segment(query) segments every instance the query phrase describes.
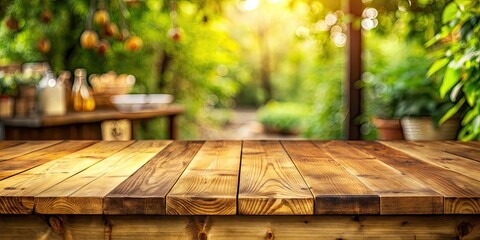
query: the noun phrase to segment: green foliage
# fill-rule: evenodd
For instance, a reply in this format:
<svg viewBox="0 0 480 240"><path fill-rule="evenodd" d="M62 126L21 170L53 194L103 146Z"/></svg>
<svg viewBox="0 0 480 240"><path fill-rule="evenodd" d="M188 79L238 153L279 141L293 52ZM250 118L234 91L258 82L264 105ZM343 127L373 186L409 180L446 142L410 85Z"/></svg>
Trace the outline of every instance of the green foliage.
<svg viewBox="0 0 480 240"><path fill-rule="evenodd" d="M0 71L0 96L13 96L17 93L16 75L12 74L4 74L6 73Z"/></svg>
<svg viewBox="0 0 480 240"><path fill-rule="evenodd" d="M456 115L463 115L462 128L459 134L459 139L464 140L480 140L480 41L478 37L480 34L480 2L476 1L457 0L448 4L443 11L443 25L441 30L428 44L429 46L433 45L436 49L435 55L437 59L432 65L429 72L431 76L443 77L439 92L441 96L457 103L449 107L448 110L440 120L440 124L452 117Z"/></svg>
<svg viewBox="0 0 480 240"><path fill-rule="evenodd" d="M306 127L302 135L308 138L321 139L340 139L344 137L343 132L343 125L345 117L345 109L343 99L344 88L343 84L345 69L345 59L342 53L343 49L336 49L335 53L330 61L327 61L319 59L315 62L315 66L306 78L303 90L304 98L311 98L307 102L313 106L312 113L307 117Z"/></svg>
<svg viewBox="0 0 480 240"><path fill-rule="evenodd" d="M268 129L273 129L285 134L298 132L304 124L306 119L309 115L311 109L307 106L302 104L290 102L284 102L270 101L265 105L257 110L257 114L259 121Z"/></svg>

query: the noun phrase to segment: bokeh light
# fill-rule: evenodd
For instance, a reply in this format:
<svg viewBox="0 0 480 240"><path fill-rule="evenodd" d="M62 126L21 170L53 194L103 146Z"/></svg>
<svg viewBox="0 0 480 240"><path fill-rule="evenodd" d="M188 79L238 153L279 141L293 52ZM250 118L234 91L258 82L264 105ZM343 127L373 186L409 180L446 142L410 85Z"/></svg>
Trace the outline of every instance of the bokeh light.
<svg viewBox="0 0 480 240"><path fill-rule="evenodd" d="M254 9L258 8L260 2L258 1L260 0L237 0L237 6L240 10L249 11L256 10Z"/></svg>

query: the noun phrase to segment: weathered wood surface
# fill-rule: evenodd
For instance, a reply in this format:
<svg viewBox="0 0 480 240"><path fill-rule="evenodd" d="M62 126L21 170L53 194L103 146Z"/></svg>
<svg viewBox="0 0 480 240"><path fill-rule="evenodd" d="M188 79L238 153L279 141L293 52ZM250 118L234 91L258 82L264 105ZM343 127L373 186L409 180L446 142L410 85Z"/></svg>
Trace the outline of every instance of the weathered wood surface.
<svg viewBox="0 0 480 240"><path fill-rule="evenodd" d="M237 212L236 202L241 152L241 141L210 141L205 143L167 196L167 214L172 215L235 215Z"/></svg>
<svg viewBox="0 0 480 240"><path fill-rule="evenodd" d="M19 174L0 181L0 213L13 214L27 214L32 213L34 206L34 197L46 190L77 174L85 169L110 156L131 144L131 142L100 142L93 145L58 159L46 163Z"/></svg>
<svg viewBox="0 0 480 240"><path fill-rule="evenodd" d="M312 142L302 141L284 141L282 143L285 149L294 162L306 181L315 198L315 214L379 214L379 196L348 171L332 158L326 154L325 150L319 147Z"/></svg>
<svg viewBox="0 0 480 240"><path fill-rule="evenodd" d="M416 178L430 188L443 195L444 199L444 214L480 214L480 178L470 178L462 174L419 160L411 156L394 149L388 147L379 143L355 142L349 142L350 145L367 152L383 162L395 168Z"/></svg>
<svg viewBox="0 0 480 240"><path fill-rule="evenodd" d="M10 159L24 155L34 151L56 144L61 142L59 141L28 141L30 142L26 142L19 144L14 144L13 146L2 149L0 149L0 161L2 161ZM9 145L7 144L9 143L5 144L3 145Z"/></svg>
<svg viewBox="0 0 480 240"><path fill-rule="evenodd" d="M49 189L35 196L36 212L44 214L55 214L59 213L64 214L103 214L103 201L104 197L123 181L140 168L160 151L168 145L171 141L144 141L137 142L112 155L100 162L71 177Z"/></svg>
<svg viewBox="0 0 480 240"><path fill-rule="evenodd" d="M179 141L171 144L153 158L139 170L122 183L106 196L104 203L104 214L165 214L166 211L165 200L167 194L193 158L197 153L203 144L203 142L183 142Z"/></svg>
<svg viewBox="0 0 480 240"><path fill-rule="evenodd" d="M238 212L242 215L308 215L314 213L314 200L309 188L286 152L278 141L244 141L243 145L238 198Z"/></svg>
<svg viewBox="0 0 480 240"><path fill-rule="evenodd" d="M330 215L324 216L158 216L154 215L142 216L119 216L77 215L62 216L16 215L8 215L0 217L0 230L2 234L2 239L151 239L173 240L182 239L249 239L307 239L316 240L349 239L358 240L369 239L408 240L425 239L448 240L454 239L475 240L480 238L480 219L479 215L427 216L381 216L377 215L355 216Z"/></svg>
<svg viewBox="0 0 480 240"><path fill-rule="evenodd" d="M69 154L93 144L96 141L67 141L48 147L11 159L0 161L0 180L4 179L32 168L48 162L62 157Z"/></svg>
<svg viewBox="0 0 480 240"><path fill-rule="evenodd" d="M443 213L443 197L406 173L400 171L384 163L370 155L357 149L353 148L344 142L336 141L325 143L316 143L323 147L327 153L372 190L380 196L380 214L436 214Z"/></svg>
<svg viewBox="0 0 480 240"><path fill-rule="evenodd" d="M303 215L355 214L359 215L480 214L480 148L478 143L444 142L400 142L288 141L154 141L105 142L84 141L0 141L0 214L29 214L34 212L40 214L101 214L109 215L128 214L195 215Z"/></svg>

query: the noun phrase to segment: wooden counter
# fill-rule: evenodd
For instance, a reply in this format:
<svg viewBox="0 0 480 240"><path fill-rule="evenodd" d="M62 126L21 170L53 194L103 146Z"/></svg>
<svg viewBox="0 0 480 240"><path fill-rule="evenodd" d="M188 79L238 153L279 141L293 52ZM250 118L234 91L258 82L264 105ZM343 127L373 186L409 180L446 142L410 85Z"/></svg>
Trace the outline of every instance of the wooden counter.
<svg viewBox="0 0 480 240"><path fill-rule="evenodd" d="M6 140L57 140L61 139L78 140L102 140L101 123L106 120L114 120L127 119L133 121L139 121L162 117L168 117L168 123L169 139L177 139L177 132L175 120L176 116L180 115L184 112L184 108L180 105L176 104L171 104L167 107L149 111L144 111L123 113L113 109L102 109L89 112L70 112L62 116L40 116L20 117L1 119L0 121L5 127L5 134Z"/></svg>
<svg viewBox="0 0 480 240"><path fill-rule="evenodd" d="M132 238L147 239L343 239L480 239L480 142L357 142L335 141L140 141L118 142L76 141L3 141L0 145L0 230L5 238L128 239Z"/></svg>

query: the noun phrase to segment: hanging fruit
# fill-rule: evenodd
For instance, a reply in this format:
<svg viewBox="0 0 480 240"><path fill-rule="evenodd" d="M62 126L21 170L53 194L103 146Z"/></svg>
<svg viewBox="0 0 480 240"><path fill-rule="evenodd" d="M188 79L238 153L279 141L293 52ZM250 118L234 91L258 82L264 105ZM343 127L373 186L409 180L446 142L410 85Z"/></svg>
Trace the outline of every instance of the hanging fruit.
<svg viewBox="0 0 480 240"><path fill-rule="evenodd" d="M109 15L107 11L103 9L100 9L96 11L94 15L94 19L95 23L99 26L104 26L108 24L109 22Z"/></svg>
<svg viewBox="0 0 480 240"><path fill-rule="evenodd" d="M107 40L103 39L101 40L100 40L97 46L97 50L96 48L98 54L101 55L105 55L105 54L108 50L110 48L110 44Z"/></svg>
<svg viewBox="0 0 480 240"><path fill-rule="evenodd" d="M49 10L45 10L41 13L40 18L41 22L42 22L46 24L50 22L52 18L53 15L51 11Z"/></svg>
<svg viewBox="0 0 480 240"><path fill-rule="evenodd" d="M143 43L142 39L137 36L131 36L126 40L124 44L124 48L129 51L133 52L137 51L141 49L143 45Z"/></svg>
<svg viewBox="0 0 480 240"><path fill-rule="evenodd" d="M49 39L47 38L43 38L38 41L37 46L38 50L42 53L44 53L44 54L49 52L51 48L51 43Z"/></svg>
<svg viewBox="0 0 480 240"><path fill-rule="evenodd" d="M82 33L80 41L82 48L87 49L92 49L96 47L97 46L98 38L98 34L94 31L90 30L86 30Z"/></svg>
<svg viewBox="0 0 480 240"><path fill-rule="evenodd" d="M118 28L116 24L114 23L109 23L105 25L104 28L105 35L110 37L116 35L118 31Z"/></svg>
<svg viewBox="0 0 480 240"><path fill-rule="evenodd" d="M10 29L12 31L18 31L19 29L19 24L18 20L12 17L9 17L6 21L6 23L5 23L8 29Z"/></svg>
<svg viewBox="0 0 480 240"><path fill-rule="evenodd" d="M179 27L174 27L170 29L169 30L167 33L168 37L174 41L177 42L181 40L181 31Z"/></svg>

